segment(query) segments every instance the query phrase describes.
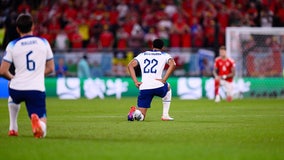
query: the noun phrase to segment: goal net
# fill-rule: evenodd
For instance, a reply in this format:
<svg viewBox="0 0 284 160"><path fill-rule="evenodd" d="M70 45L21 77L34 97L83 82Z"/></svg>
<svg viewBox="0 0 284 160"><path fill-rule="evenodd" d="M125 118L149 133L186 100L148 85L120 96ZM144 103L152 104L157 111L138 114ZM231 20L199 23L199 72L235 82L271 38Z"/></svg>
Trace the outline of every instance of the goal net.
<svg viewBox="0 0 284 160"><path fill-rule="evenodd" d="M230 57L234 59L236 63L236 77L283 77L283 66L284 58L283 60L284 46L284 28L263 28L253 27L255 28L247 27L227 27L226 30L226 43L227 53Z"/></svg>

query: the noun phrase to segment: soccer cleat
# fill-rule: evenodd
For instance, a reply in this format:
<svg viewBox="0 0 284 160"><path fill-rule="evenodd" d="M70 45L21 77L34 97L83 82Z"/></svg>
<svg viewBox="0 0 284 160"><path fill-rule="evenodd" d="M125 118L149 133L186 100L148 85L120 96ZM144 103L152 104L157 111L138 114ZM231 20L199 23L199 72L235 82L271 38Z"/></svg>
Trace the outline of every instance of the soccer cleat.
<svg viewBox="0 0 284 160"><path fill-rule="evenodd" d="M221 99L219 95L216 95L215 102L220 102Z"/></svg>
<svg viewBox="0 0 284 160"><path fill-rule="evenodd" d="M32 114L31 117L32 130L35 138L43 138L44 133L40 125L40 120L37 114Z"/></svg>
<svg viewBox="0 0 284 160"><path fill-rule="evenodd" d="M133 113L135 112L136 108L137 107L133 106L130 108L130 110L128 114L128 121L134 121L134 118Z"/></svg>
<svg viewBox="0 0 284 160"><path fill-rule="evenodd" d="M18 132L14 130L9 130L8 135L11 136L18 136Z"/></svg>
<svg viewBox="0 0 284 160"><path fill-rule="evenodd" d="M175 119L169 116L162 116L161 120L164 121L173 121Z"/></svg>

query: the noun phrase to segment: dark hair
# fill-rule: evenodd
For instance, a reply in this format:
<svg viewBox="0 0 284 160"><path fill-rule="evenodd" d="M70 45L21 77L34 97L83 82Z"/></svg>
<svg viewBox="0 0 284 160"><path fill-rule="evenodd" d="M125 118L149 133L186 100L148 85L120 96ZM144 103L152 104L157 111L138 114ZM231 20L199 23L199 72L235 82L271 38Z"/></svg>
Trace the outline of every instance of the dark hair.
<svg viewBox="0 0 284 160"><path fill-rule="evenodd" d="M220 46L219 50L226 50L226 47L222 45L223 46Z"/></svg>
<svg viewBox="0 0 284 160"><path fill-rule="evenodd" d="M155 48L162 49L164 45L164 44L163 40L159 39L155 39L153 42L153 48Z"/></svg>
<svg viewBox="0 0 284 160"><path fill-rule="evenodd" d="M33 23L33 19L31 15L27 13L24 13L20 14L17 18L16 22L16 26L19 30L22 33L27 33L31 31L32 29Z"/></svg>
<svg viewBox="0 0 284 160"><path fill-rule="evenodd" d="M88 59L88 56L87 55L83 55L82 58L86 60Z"/></svg>

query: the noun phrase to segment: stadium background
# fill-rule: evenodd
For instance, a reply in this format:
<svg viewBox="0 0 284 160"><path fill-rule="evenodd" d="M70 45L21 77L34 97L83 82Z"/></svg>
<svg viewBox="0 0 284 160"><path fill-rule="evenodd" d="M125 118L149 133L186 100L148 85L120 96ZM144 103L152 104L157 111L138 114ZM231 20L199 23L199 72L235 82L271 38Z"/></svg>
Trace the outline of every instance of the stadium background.
<svg viewBox="0 0 284 160"><path fill-rule="evenodd" d="M207 1L197 0L125 0L121 1L115 0L88 0L84 1L76 0L17 0L11 1L5 0L0 3L0 30L1 58L8 42L18 37L15 28L15 19L21 12L28 12L32 14L36 22L34 33L38 36L44 37L50 42L55 54L55 63L60 58L64 58L69 73L64 80L55 76L48 77L46 82L48 96L60 96L60 94L71 93L71 98L77 98L84 96L91 98L106 96L116 96L120 98L124 96L136 96L136 91L129 78L125 67L129 61L140 52L146 50L151 44L151 40L159 37L165 41L166 49L177 60L177 70L169 81L174 84L174 95L186 99L198 99L202 97L212 98L212 88L210 84L212 80L212 68L214 57L218 56L218 47L226 44L226 28L231 27L243 27L272 29L284 26L284 2L280 0L263 0L259 1L253 0L233 0L217 1L211 0ZM268 59L264 56L258 59L253 56L244 59L238 66L243 66L235 79L236 98L249 97L284 97L283 63L283 56L284 36L280 34L271 44L271 48L278 53L274 58L279 61L262 62L261 59ZM76 75L76 65L83 53L88 55L91 68L93 81L77 80ZM246 49L256 48L256 44L245 41L240 52L241 57L247 56ZM0 97L7 97L7 81L0 79L1 87ZM97 93L87 92L83 86L93 87L101 91ZM260 36L254 36L256 42L262 42L268 39ZM58 88L61 82L64 87L60 92ZM116 89L110 89L117 85Z"/></svg>

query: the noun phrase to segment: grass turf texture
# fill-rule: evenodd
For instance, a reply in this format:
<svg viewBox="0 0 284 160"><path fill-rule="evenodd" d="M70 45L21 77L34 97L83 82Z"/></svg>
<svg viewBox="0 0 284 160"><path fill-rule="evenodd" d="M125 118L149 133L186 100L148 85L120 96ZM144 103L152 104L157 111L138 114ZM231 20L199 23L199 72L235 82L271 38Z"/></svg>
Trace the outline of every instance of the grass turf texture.
<svg viewBox="0 0 284 160"><path fill-rule="evenodd" d="M18 121L19 127L19 137L10 137L7 135L9 123L8 110L6 105L7 99L0 99L0 155L1 159L34 159L45 160L59 159L64 160L81 159L144 159L150 159L161 160L170 159L179 160L184 159L199 160L204 159L208 160L213 159L219 160L226 159L245 159L249 160L254 159L260 160L265 159L269 160L284 159L284 99L252 99L236 100L230 103L225 101L218 103L205 99L193 101L185 100L173 99L170 112L176 121L168 122L160 121L162 109L160 98L155 98L151 109L149 110L145 122L140 122L136 121L132 122L127 121L127 114L131 105L136 104L136 98L123 98L119 100L112 98L89 100L85 99L73 100L59 100L55 98L47 98L48 119L48 131L46 139L36 139L32 137L30 121L28 119L24 103L22 103Z"/></svg>

